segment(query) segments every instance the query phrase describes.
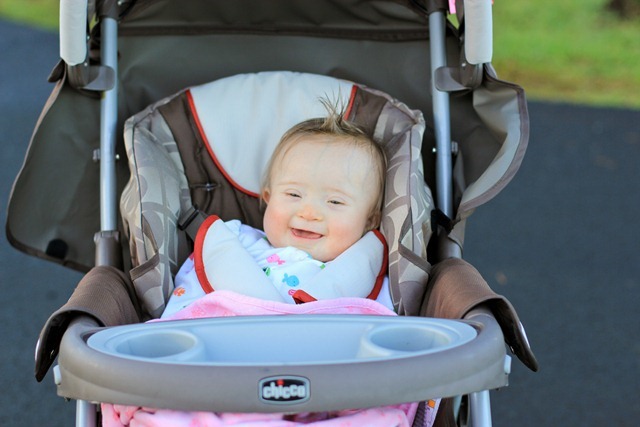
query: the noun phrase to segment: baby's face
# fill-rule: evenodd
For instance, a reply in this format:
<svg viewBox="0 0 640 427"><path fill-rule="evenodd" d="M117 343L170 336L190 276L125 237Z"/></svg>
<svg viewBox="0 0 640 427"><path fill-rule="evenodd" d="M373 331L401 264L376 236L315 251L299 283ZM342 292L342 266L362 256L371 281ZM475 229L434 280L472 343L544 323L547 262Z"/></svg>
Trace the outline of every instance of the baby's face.
<svg viewBox="0 0 640 427"><path fill-rule="evenodd" d="M271 180L263 195L267 205L264 220L264 230L271 244L277 247L292 246L307 252L315 259L325 262L332 260L360 239L370 225L372 208L377 198L377 182L371 156L365 149L348 143L323 143L323 136L311 136L297 142L274 164Z"/></svg>

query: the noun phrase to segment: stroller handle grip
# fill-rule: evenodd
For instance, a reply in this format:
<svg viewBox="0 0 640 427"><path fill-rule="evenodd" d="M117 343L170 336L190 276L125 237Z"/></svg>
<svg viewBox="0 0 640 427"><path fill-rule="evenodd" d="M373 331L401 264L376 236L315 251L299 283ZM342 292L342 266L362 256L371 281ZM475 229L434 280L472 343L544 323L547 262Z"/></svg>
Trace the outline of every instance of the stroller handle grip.
<svg viewBox="0 0 640 427"><path fill-rule="evenodd" d="M60 56L68 65L79 65L85 61L87 53L87 0L60 0Z"/></svg>
<svg viewBox="0 0 640 427"><path fill-rule="evenodd" d="M469 63L475 65L491 62L493 42L492 33L492 0L464 0L465 19L465 55Z"/></svg>

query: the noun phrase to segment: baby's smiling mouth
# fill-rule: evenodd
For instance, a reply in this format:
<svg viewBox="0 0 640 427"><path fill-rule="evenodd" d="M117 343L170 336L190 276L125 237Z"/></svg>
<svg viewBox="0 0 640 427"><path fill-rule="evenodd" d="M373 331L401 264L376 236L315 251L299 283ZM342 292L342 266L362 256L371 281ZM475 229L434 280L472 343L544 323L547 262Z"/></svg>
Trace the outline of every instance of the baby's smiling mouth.
<svg viewBox="0 0 640 427"><path fill-rule="evenodd" d="M291 229L293 235L296 237L300 238L309 239L318 239L324 236L321 235L321 234L310 231L294 228Z"/></svg>

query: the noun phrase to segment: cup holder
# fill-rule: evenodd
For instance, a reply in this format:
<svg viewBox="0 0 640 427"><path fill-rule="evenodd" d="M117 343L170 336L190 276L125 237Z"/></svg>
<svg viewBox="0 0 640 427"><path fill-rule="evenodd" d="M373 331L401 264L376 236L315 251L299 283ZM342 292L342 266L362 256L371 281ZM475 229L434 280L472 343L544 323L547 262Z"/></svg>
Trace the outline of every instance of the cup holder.
<svg viewBox="0 0 640 427"><path fill-rule="evenodd" d="M102 343L103 349L120 356L144 359L150 361L169 361L173 362L188 361L195 361L203 358L205 352L203 343L197 336L189 332L178 330L162 330L158 331L134 331L115 337Z"/></svg>
<svg viewBox="0 0 640 427"><path fill-rule="evenodd" d="M371 330L361 338L358 353L358 358L390 357L396 356L400 357L415 354L424 354L439 351L468 342L475 335L453 330L404 325L400 326L379 327Z"/></svg>

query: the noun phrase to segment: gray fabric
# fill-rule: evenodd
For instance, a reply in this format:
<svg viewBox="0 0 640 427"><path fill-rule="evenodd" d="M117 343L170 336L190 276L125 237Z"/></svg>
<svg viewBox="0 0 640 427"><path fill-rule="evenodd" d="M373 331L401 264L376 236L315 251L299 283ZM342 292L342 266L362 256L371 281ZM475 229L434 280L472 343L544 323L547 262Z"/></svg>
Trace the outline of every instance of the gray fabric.
<svg viewBox="0 0 640 427"><path fill-rule="evenodd" d="M232 2L217 0L178 2L167 0L138 0L134 8L127 13L125 31L132 35L147 35L159 31L159 27L170 27L174 31L187 31L183 26L185 20L191 23L189 31L194 34L219 32L225 29L254 28L256 32L286 32L298 34L331 34L342 37L368 37L374 39L400 39L427 38L426 16L408 0L374 1L350 0L316 0L312 2L305 0L270 0L268 8L253 0L236 0ZM404 31L397 35L398 30Z"/></svg>
<svg viewBox="0 0 640 427"><path fill-rule="evenodd" d="M93 150L98 148L98 138L84 139L82 134L95 132L99 117L96 100L90 96L80 94L66 86L64 77L56 85L40 116L23 165L13 187L8 206L6 230L9 242L17 248L29 254L85 272L93 265L95 256L94 233L99 230L98 190L99 186L99 168L92 160ZM51 241L65 242L67 249L64 253L51 253L47 249ZM66 126L69 117L74 117L73 125Z"/></svg>
<svg viewBox="0 0 640 427"><path fill-rule="evenodd" d="M424 131L424 123L421 115L416 118L412 118L408 109L403 104L392 100L383 108L374 133L374 138L385 142L388 159L388 168L382 219L381 230L387 239L389 246L389 279L394 307L399 314L416 314L415 308L411 308L416 301L420 301L428 279L428 264L426 260L426 248L431 235L430 215L433 208L431 193L426 185L422 169L421 151L422 135ZM405 253L414 254L414 258L409 261Z"/></svg>
<svg viewBox="0 0 640 427"><path fill-rule="evenodd" d="M463 214L485 203L501 191L511 180L519 168L526 150L529 134L529 127L527 107L522 89L514 85L508 85L487 74L485 78L485 84L473 93L474 106L481 119L487 124L487 129L500 142L498 151L491 159L490 163L483 169L482 174L465 188L465 192L460 203L459 211Z"/></svg>
<svg viewBox="0 0 640 427"><path fill-rule="evenodd" d="M125 232L129 239L133 269L131 273L145 312L152 317L159 317L163 310L165 301L173 290L173 278L185 256L186 240L184 234L175 233L180 215L192 205L188 185L174 138L162 117L156 112L158 105L154 105L131 118L125 125L125 143L131 174L130 179L121 195L121 210Z"/></svg>

